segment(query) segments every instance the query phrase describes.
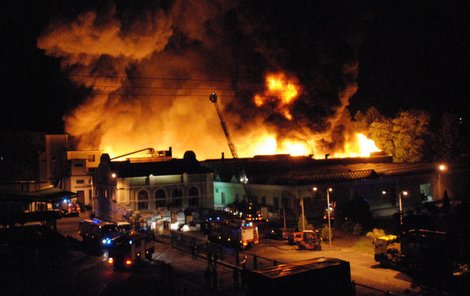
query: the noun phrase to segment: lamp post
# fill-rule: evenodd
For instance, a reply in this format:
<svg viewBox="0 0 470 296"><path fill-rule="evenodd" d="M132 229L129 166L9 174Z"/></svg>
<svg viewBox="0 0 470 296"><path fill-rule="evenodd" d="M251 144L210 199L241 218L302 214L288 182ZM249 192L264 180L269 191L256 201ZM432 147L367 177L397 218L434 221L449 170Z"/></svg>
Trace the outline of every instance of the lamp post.
<svg viewBox="0 0 470 296"><path fill-rule="evenodd" d="M406 191L401 191L399 194L399 210L400 224L400 228L404 227L403 226L403 209L402 200L402 196L407 196L408 194L408 192Z"/></svg>
<svg viewBox="0 0 470 296"><path fill-rule="evenodd" d="M446 172L448 169L447 165L443 163L440 163L437 167L437 195L438 197L443 196L442 183L442 174Z"/></svg>
<svg viewBox="0 0 470 296"><path fill-rule="evenodd" d="M305 229L305 220L304 203L304 197L301 197L301 211L302 227L302 231L306 230Z"/></svg>
<svg viewBox="0 0 470 296"><path fill-rule="evenodd" d="M332 244L331 242L332 236L331 227L331 223L330 206L330 191L331 193L333 189L332 188L328 188L326 193L327 195L327 214L328 224L329 240L329 244L330 248Z"/></svg>

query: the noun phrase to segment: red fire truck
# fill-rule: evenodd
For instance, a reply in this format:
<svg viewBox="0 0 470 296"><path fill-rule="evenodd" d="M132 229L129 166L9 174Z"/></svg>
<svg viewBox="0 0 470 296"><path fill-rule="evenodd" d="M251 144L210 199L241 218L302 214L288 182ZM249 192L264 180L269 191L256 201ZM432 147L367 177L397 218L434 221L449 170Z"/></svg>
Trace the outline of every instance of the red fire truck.
<svg viewBox="0 0 470 296"><path fill-rule="evenodd" d="M115 236L104 241L105 248L108 250L108 263L112 265L117 270L134 267L142 263L146 259L150 261L155 249L154 243L148 235L136 233L134 234Z"/></svg>
<svg viewBox="0 0 470 296"><path fill-rule="evenodd" d="M224 245L236 247L243 249L249 248L251 246L259 243L259 236L258 227L252 222L247 222L243 220L221 220L215 219L207 221L207 233L209 241L216 243L220 243Z"/></svg>

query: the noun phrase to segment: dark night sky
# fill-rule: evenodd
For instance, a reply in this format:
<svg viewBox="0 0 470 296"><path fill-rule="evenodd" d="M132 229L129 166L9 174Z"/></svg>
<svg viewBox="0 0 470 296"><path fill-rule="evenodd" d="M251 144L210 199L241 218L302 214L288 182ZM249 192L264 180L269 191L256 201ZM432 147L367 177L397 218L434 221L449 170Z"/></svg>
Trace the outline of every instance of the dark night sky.
<svg viewBox="0 0 470 296"><path fill-rule="evenodd" d="M381 1L344 1L344 3L361 3L355 14L362 14L361 41L357 52L360 70L358 79L359 90L351 100L351 110L366 109L371 105L376 106L383 114L392 115L399 111L414 108L426 110L436 114L447 109L469 114L468 99L470 95L470 44L470 1L409 1L385 0ZM54 16L72 14L81 9L75 1L42 0L38 1L16 0L1 1L0 32L0 73L1 123L2 129L54 132L63 132L62 115L80 102L81 93L74 89L64 73L60 72L60 61L44 55L36 46L36 40ZM315 8L320 7L328 11L309 11L313 4L305 9L296 1L286 1L267 12L270 17L279 16L278 30L285 25L287 32L302 31L308 17L316 18L315 25L321 24L321 16L328 16L330 23L345 21L341 15L335 17L335 5L329 6L327 0ZM300 48L292 51L304 54L308 49L301 49L303 43L298 41L292 43ZM296 5L287 13L280 14L290 5ZM336 8L343 6L339 1ZM265 1L263 5L275 2ZM321 32L326 35L331 32Z"/></svg>

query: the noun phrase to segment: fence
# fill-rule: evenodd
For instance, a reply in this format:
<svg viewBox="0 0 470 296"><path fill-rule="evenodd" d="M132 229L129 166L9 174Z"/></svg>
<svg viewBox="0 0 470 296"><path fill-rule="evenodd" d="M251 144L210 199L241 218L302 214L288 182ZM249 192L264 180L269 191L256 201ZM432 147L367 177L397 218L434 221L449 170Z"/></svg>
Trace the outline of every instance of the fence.
<svg viewBox="0 0 470 296"><path fill-rule="evenodd" d="M204 237L178 232L171 232L171 245L188 252L196 252L197 256L207 258L208 255L216 255L217 263L229 268L240 268L244 265L250 269L263 269L274 265L281 264L281 262L246 252L241 252L235 248L226 247L216 244L208 242ZM381 295L388 296L401 296L403 295L379 289L358 283L354 281L352 283L356 295L364 295L377 296Z"/></svg>

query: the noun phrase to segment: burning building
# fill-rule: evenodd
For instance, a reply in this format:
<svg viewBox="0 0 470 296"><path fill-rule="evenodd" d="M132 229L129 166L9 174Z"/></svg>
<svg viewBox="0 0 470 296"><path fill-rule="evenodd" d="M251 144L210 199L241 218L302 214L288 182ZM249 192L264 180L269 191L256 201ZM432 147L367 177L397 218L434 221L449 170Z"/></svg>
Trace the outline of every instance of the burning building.
<svg viewBox="0 0 470 296"><path fill-rule="evenodd" d="M58 17L39 38L37 44L47 55L61 59L62 68L79 88L83 88L86 95L83 101L74 103L77 107L64 116L66 132L78 141L78 150L100 150L114 156L143 147L165 147L171 145L178 151L194 150L201 159L216 158L222 152L226 152L226 145L217 123L217 118L206 100L209 93L214 91L218 93L240 156L245 157L270 154L312 155L320 159L326 154L335 157L366 156L378 149L362 130L352 123L347 108L358 87L356 81L359 69L356 53L357 43L356 32L348 31L362 20L351 18L351 23L336 22L338 17L331 15L332 21L322 22L309 15L303 31L311 35L295 38L298 27L283 27L275 16L288 17L286 11L310 12L321 11L325 7L304 7L269 3L266 7L223 1L190 1L178 0L168 4L143 2L138 5L127 5L120 2L93 7L80 7L72 17ZM338 7L339 14L349 14L347 9ZM326 29L332 32L331 36L325 36L322 32ZM297 50L302 47L302 60Z"/></svg>

